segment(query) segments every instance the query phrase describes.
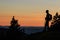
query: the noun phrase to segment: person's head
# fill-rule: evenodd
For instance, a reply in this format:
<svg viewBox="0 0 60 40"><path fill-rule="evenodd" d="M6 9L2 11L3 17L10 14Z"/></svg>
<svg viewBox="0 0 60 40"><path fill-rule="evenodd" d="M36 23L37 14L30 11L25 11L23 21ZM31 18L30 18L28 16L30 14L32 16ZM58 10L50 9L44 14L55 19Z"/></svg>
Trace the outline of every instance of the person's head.
<svg viewBox="0 0 60 40"><path fill-rule="evenodd" d="M56 12L56 16L58 16L58 12Z"/></svg>
<svg viewBox="0 0 60 40"><path fill-rule="evenodd" d="M49 13L49 10L46 10L46 13Z"/></svg>

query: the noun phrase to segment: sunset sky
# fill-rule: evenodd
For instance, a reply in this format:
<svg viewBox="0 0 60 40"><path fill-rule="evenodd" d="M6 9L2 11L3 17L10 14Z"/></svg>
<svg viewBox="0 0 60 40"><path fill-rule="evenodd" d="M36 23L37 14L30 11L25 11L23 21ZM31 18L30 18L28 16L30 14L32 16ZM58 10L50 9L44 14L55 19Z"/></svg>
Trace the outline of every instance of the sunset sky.
<svg viewBox="0 0 60 40"><path fill-rule="evenodd" d="M21 26L44 26L44 21L45 23L44 19L46 14L45 13L45 12L47 8L50 12L50 14L55 15L56 12L60 13L59 10L60 12L60 0L0 0L0 25L10 25L10 23L12 16L15 16L16 20L17 18L19 23Z"/></svg>

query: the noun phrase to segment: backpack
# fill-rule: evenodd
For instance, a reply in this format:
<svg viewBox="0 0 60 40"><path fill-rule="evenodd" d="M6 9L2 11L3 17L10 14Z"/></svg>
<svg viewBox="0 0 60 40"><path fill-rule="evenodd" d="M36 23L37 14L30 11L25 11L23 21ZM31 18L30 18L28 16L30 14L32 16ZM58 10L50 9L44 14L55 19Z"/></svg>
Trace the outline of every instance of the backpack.
<svg viewBox="0 0 60 40"><path fill-rule="evenodd" d="M49 21L52 20L52 16L53 15L49 14Z"/></svg>

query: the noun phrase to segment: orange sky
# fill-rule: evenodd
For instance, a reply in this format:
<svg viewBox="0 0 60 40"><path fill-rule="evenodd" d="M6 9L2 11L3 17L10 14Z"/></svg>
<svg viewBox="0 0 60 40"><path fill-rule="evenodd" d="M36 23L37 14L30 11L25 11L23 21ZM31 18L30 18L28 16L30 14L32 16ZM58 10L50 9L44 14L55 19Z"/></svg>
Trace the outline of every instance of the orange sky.
<svg viewBox="0 0 60 40"><path fill-rule="evenodd" d="M44 16L38 17L40 16L35 17L23 16L24 17L15 16L16 19L18 19L19 24L23 26L42 26L44 22L42 18ZM12 16L9 17L7 16L3 17L0 17L1 18L0 21L0 25L10 25L10 22L12 18ZM42 22L41 23L41 21L42 21Z"/></svg>
<svg viewBox="0 0 60 40"><path fill-rule="evenodd" d="M60 13L60 0L0 0L0 25L10 25L10 23L12 16L15 16L16 20L17 18L19 23L21 26L44 26L45 20L44 21L45 18L45 14L46 16L45 12L47 8L50 12L49 13L53 15L55 15L56 12Z"/></svg>

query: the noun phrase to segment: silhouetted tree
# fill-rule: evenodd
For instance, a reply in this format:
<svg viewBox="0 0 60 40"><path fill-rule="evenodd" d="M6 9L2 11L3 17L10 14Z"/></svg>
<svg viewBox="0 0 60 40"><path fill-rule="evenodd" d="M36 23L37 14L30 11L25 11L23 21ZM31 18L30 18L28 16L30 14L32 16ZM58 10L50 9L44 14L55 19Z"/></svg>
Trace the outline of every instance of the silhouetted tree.
<svg viewBox="0 0 60 40"><path fill-rule="evenodd" d="M45 22L45 26L44 31L48 31L49 29L49 21L52 20L52 16L53 15L49 14L49 10L46 10L46 15Z"/></svg>
<svg viewBox="0 0 60 40"><path fill-rule="evenodd" d="M17 31L20 25L18 24L18 20L15 20L14 15L12 19L12 20L10 24L11 24L10 29L13 31Z"/></svg>
<svg viewBox="0 0 60 40"><path fill-rule="evenodd" d="M50 29L52 31L60 31L60 15L58 15L58 11L55 16L53 18Z"/></svg>

